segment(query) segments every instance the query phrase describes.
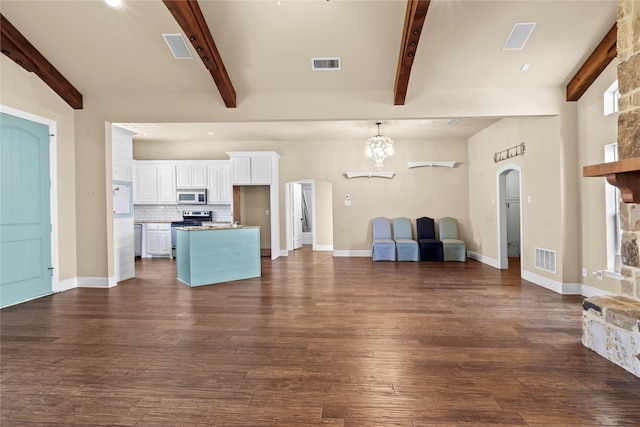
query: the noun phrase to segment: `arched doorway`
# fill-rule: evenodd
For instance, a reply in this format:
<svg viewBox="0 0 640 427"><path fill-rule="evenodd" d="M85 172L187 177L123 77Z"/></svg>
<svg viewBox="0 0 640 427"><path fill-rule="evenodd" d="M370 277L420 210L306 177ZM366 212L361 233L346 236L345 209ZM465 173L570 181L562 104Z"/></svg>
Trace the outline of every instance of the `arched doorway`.
<svg viewBox="0 0 640 427"><path fill-rule="evenodd" d="M507 165L498 171L497 176L498 209L498 268L503 269L509 269L509 258L521 257L523 245L522 218L522 208L521 204L522 186L522 167L515 165ZM522 271L522 262L520 266Z"/></svg>

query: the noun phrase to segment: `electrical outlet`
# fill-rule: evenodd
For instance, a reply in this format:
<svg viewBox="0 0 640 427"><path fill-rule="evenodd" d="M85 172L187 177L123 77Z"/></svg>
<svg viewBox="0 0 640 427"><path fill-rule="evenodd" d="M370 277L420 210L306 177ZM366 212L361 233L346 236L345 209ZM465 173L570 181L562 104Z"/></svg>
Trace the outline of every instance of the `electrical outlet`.
<svg viewBox="0 0 640 427"><path fill-rule="evenodd" d="M266 216L269 216L269 212L270 214L269 210L266 210L265 213Z"/></svg>
<svg viewBox="0 0 640 427"><path fill-rule="evenodd" d="M582 268L582 275L585 279L587 276L587 270L586 268Z"/></svg>
<svg viewBox="0 0 640 427"><path fill-rule="evenodd" d="M603 272L600 270L599 269L596 273L597 279L599 280L603 280Z"/></svg>

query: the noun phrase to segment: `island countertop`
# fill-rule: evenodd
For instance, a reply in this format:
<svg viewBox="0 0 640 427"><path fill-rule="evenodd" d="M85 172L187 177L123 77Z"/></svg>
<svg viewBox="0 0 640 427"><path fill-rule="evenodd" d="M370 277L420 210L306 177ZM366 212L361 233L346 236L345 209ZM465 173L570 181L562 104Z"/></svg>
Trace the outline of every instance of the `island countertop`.
<svg viewBox="0 0 640 427"><path fill-rule="evenodd" d="M176 230L191 231L200 231L223 230L228 230L245 229L260 228L260 226L240 225L235 226L227 224L213 225L203 225L201 226L192 226L176 227Z"/></svg>

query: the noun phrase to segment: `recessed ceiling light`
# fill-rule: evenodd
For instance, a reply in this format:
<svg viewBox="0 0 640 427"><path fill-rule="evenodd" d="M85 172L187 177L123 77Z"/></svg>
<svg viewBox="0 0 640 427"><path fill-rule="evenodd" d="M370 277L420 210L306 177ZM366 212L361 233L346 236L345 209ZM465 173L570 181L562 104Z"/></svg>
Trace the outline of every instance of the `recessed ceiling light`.
<svg viewBox="0 0 640 427"><path fill-rule="evenodd" d="M528 62L526 62L522 65L521 70L522 72L527 71L530 65L530 63Z"/></svg>
<svg viewBox="0 0 640 427"><path fill-rule="evenodd" d="M113 8L117 8L121 6L122 2L121 0L104 0L107 5Z"/></svg>
<svg viewBox="0 0 640 427"><path fill-rule="evenodd" d="M207 132L208 135L214 135L214 132Z"/></svg>

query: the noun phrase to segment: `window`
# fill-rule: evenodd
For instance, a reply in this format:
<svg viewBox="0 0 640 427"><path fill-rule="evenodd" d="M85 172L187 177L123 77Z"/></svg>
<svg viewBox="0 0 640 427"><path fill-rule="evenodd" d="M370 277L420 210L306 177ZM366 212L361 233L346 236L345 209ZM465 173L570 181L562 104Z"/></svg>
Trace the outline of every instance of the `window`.
<svg viewBox="0 0 640 427"><path fill-rule="evenodd" d="M604 92L604 115L607 116L615 113L619 111L619 103L620 93L618 87L618 79Z"/></svg>
<svg viewBox="0 0 640 427"><path fill-rule="evenodd" d="M605 186L606 214L607 257L607 270L619 273L622 265L620 252L622 237L622 232L620 224L620 214L619 210L620 202L620 190L608 183ZM617 143L605 145L605 162L612 162L618 160L618 156Z"/></svg>

